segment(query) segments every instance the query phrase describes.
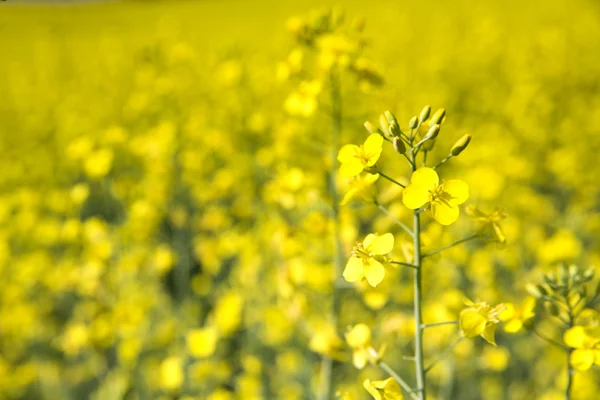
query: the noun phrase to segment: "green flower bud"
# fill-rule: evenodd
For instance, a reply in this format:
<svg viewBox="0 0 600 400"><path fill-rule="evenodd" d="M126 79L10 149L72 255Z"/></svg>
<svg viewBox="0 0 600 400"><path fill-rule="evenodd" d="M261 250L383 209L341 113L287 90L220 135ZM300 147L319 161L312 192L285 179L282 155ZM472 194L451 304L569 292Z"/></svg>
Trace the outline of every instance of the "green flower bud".
<svg viewBox="0 0 600 400"><path fill-rule="evenodd" d="M433 124L427 133L424 138L424 140L431 140L435 139L438 135L440 130L440 126L439 124L435 124L434 126Z"/></svg>
<svg viewBox="0 0 600 400"><path fill-rule="evenodd" d="M391 138L392 136L390 133L388 128L390 124L389 123L386 118L382 113L379 120L380 124L380 126L382 131L386 137Z"/></svg>
<svg viewBox="0 0 600 400"><path fill-rule="evenodd" d="M393 146L395 151L400 154L404 154L405 153L407 149L405 144L400 137L396 136L393 139Z"/></svg>
<svg viewBox="0 0 600 400"><path fill-rule="evenodd" d="M444 118L446 113L445 109L441 108L442 109L438 109L433 115L430 122L432 125L435 124L441 124Z"/></svg>
<svg viewBox="0 0 600 400"><path fill-rule="evenodd" d="M526 287L526 291L532 296L538 299L543 297L545 295L544 294L540 289L540 285L527 284Z"/></svg>
<svg viewBox="0 0 600 400"><path fill-rule="evenodd" d="M416 116L413 116L410 121L409 124L409 128L412 129L416 129L418 125L418 121Z"/></svg>
<svg viewBox="0 0 600 400"><path fill-rule="evenodd" d="M589 268L583 272L583 278L584 282L588 282L592 280L595 274L595 269L593 268Z"/></svg>
<svg viewBox="0 0 600 400"><path fill-rule="evenodd" d="M431 107L430 105L426 105L421 112L419 118L419 120L421 123L427 120L429 117L431 111Z"/></svg>
<svg viewBox="0 0 600 400"><path fill-rule="evenodd" d="M366 121L364 124L365 129L371 134L375 134L376 133L381 134L381 131L374 125L369 121Z"/></svg>
<svg viewBox="0 0 600 400"><path fill-rule="evenodd" d="M453 156L457 156L465 150L468 146L471 140L471 135L467 134L462 137L456 142L455 143L451 149L450 154Z"/></svg>
<svg viewBox="0 0 600 400"><path fill-rule="evenodd" d="M395 116L389 110L384 112L384 115L390 125L394 125L399 126L399 124Z"/></svg>
<svg viewBox="0 0 600 400"><path fill-rule="evenodd" d="M549 302L547 301L543 303L546 310L551 316L555 316L555 317L559 315L559 310L557 306L553 302Z"/></svg>

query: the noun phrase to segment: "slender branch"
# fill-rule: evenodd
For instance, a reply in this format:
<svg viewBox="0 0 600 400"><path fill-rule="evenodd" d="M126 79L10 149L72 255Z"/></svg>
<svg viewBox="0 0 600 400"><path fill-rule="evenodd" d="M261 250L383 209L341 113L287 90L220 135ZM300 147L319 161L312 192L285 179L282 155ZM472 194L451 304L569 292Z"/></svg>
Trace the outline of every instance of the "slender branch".
<svg viewBox="0 0 600 400"><path fill-rule="evenodd" d="M564 350L568 350L568 347L555 340L544 335L538 331L532 328L532 332L537 336L543 340L551 344Z"/></svg>
<svg viewBox="0 0 600 400"><path fill-rule="evenodd" d="M404 187L406 186L398 182L392 178L386 175L380 171L376 172L381 176L395 184L402 187L402 188L406 188Z"/></svg>
<svg viewBox="0 0 600 400"><path fill-rule="evenodd" d="M575 372L570 362L570 357L573 350L573 349L569 348L566 354L567 370L567 384L565 390L565 400L570 400L571 398L571 392L573 381L574 374Z"/></svg>
<svg viewBox="0 0 600 400"><path fill-rule="evenodd" d="M376 202L375 203L379 209L391 219L404 230L412 237L413 233L411 229L405 224L399 220L392 214L386 208L380 204Z"/></svg>
<svg viewBox="0 0 600 400"><path fill-rule="evenodd" d="M443 322L440 322L427 324L423 324L421 325L423 329L445 325L457 325L458 323L458 321L447 321Z"/></svg>
<svg viewBox="0 0 600 400"><path fill-rule="evenodd" d="M478 233L462 239L454 242L448 245L425 254L421 257L425 258L436 254L460 244L480 237L482 236Z"/></svg>
<svg viewBox="0 0 600 400"><path fill-rule="evenodd" d="M432 369L437 363L445 358L445 357L466 337L462 336L460 338L456 340L453 344L444 350L425 370L426 373Z"/></svg>
<svg viewBox="0 0 600 400"><path fill-rule="evenodd" d="M391 264L401 265L407 267L415 269L418 268L415 265L408 263L396 261L390 261Z"/></svg>
<svg viewBox="0 0 600 400"><path fill-rule="evenodd" d="M423 157L422 166L425 167L427 163L427 160L428 152L426 149L423 153ZM435 167L434 168L435 170Z"/></svg>
<svg viewBox="0 0 600 400"><path fill-rule="evenodd" d="M442 165L446 162L451 158L454 156L451 154L450 154L444 158L437 164L432 168L435 169L436 169Z"/></svg>
<svg viewBox="0 0 600 400"><path fill-rule="evenodd" d="M419 399L412 388L390 367L382 360L377 361L377 365L389 375L400 385L405 392L409 394L412 399L417 400Z"/></svg>

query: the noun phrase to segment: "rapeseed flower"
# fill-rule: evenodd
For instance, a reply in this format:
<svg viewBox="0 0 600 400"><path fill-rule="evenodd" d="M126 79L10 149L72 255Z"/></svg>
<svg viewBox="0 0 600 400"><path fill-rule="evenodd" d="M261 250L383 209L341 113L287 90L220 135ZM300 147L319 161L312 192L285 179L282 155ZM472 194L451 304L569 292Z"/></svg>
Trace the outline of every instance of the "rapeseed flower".
<svg viewBox="0 0 600 400"><path fill-rule="evenodd" d="M404 397L401 389L398 383L391 377L384 380L376 381L371 381L367 378L363 383L364 388L369 392L374 399L379 400L402 400Z"/></svg>
<svg viewBox="0 0 600 400"><path fill-rule="evenodd" d="M495 331L500 321L499 315L506 309L502 303L494 307L490 306L487 302L479 302L475 303L470 300L466 299L465 303L468 307L462 310L459 317L459 324L461 331L465 337L470 338L480 336L491 344L496 345L495 340Z"/></svg>
<svg viewBox="0 0 600 400"><path fill-rule="evenodd" d="M383 279L385 275L384 263L388 261L385 256L391 252L394 246L394 237L390 232L380 236L372 233L365 237L364 241L356 244L353 250L352 255L348 261L344 270L343 275L346 280L350 282L355 282L365 278L371 286L376 287Z"/></svg>
<svg viewBox="0 0 600 400"><path fill-rule="evenodd" d="M337 160L341 163L340 170L340 175L344 177L352 177L358 175L366 168L374 166L379 159L382 152L383 140L384 140L382 136L378 134L370 134L363 144L359 146L349 144L342 147L338 153Z"/></svg>

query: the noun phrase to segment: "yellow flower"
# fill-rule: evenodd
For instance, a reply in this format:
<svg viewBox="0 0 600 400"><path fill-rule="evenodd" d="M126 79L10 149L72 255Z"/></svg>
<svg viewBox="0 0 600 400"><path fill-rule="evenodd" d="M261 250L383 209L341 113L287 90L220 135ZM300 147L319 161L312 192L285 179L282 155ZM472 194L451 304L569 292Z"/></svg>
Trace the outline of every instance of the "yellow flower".
<svg viewBox="0 0 600 400"><path fill-rule="evenodd" d="M194 357L203 358L211 356L216 349L218 338L217 330L213 327L209 327L205 328L200 328L192 330L188 333L186 339L188 348L190 352Z"/></svg>
<svg viewBox="0 0 600 400"><path fill-rule="evenodd" d="M353 282L361 280L364 276L372 287L376 287L383 279L385 275L385 270L382 263L387 262L385 255L391 252L394 246L394 237L390 232L380 236L372 233L367 235L362 243L357 243L353 250L352 255L346 265L343 275L348 282Z"/></svg>
<svg viewBox="0 0 600 400"><path fill-rule="evenodd" d="M351 145L351 144L343 146L338 153L337 160L341 163L340 172L341 176L346 177L350 177L358 175L367 167L373 167L381 155L383 143L383 137L378 134L370 134L361 146Z"/></svg>
<svg viewBox="0 0 600 400"><path fill-rule="evenodd" d="M466 201L469 196L469 190L467 184L460 180L452 180L444 181L440 184L438 175L435 170L431 168L423 167L414 172L411 177L411 184L406 187L403 191L403 203L410 209L417 209L427 205L431 210L433 216L441 225L449 225L456 221L459 214L459 210L458 206Z"/></svg>
<svg viewBox="0 0 600 400"><path fill-rule="evenodd" d="M375 351L371 347L371 330L365 323L359 323L349 330L345 335L346 341L353 351L353 365L358 369L362 369L370 359L377 355Z"/></svg>
<svg viewBox="0 0 600 400"><path fill-rule="evenodd" d="M358 177L351 182L351 187L345 195L339 205L345 205L355 198L361 199L367 201L372 199L371 189L376 181L379 179L379 174L367 174L364 176Z"/></svg>
<svg viewBox="0 0 600 400"><path fill-rule="evenodd" d="M480 302L474 303L466 298L465 303L468 307L461 311L459 319L460 329L465 337L470 338L480 336L491 344L496 345L495 340L495 332L497 325L500 322L499 315L504 311L505 307L502 303L494 307L490 306L487 302Z"/></svg>
<svg viewBox="0 0 600 400"><path fill-rule="evenodd" d="M368 379L365 380L363 384L364 388L369 392L374 399L379 400L401 400L404 398L400 387L398 383L391 377L385 380L377 381L371 381Z"/></svg>
<svg viewBox="0 0 600 400"><path fill-rule="evenodd" d="M501 210L497 208L489 214L486 214L480 210L476 206L470 205L466 209L466 213L482 226L482 230L486 230L490 232L497 242L504 244L506 242L506 238L501 227L500 228L499 222L506 218L506 214Z"/></svg>
<svg viewBox="0 0 600 400"><path fill-rule="evenodd" d="M536 303L536 299L531 296L527 296L519 306L512 303L506 303L505 305L506 309L501 313L499 317L502 321L506 322L504 326L504 331L511 333L515 333L519 331L523 328L525 322L536 316L534 311Z"/></svg>
<svg viewBox="0 0 600 400"><path fill-rule="evenodd" d="M594 365L600 365L600 326L575 326L566 331L563 338L566 345L574 349L570 356L570 363L577 371L584 371L590 369Z"/></svg>
<svg viewBox="0 0 600 400"><path fill-rule="evenodd" d="M309 346L310 349L318 353L337 359L341 359L342 355L341 351L343 347L343 341L338 336L335 330L332 326L327 325L316 330L310 341Z"/></svg>

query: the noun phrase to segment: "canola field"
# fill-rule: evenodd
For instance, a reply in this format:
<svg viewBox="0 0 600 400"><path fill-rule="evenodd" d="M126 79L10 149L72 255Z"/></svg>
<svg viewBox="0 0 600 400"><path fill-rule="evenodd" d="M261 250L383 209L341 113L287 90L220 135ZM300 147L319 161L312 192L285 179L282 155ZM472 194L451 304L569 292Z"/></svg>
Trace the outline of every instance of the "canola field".
<svg viewBox="0 0 600 400"><path fill-rule="evenodd" d="M553 1L362 1L184 0L42 4L0 3L0 399L49 400L231 400L235 399L594 400L600 398L600 189L600 3L594 0Z"/></svg>

